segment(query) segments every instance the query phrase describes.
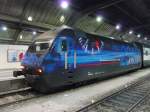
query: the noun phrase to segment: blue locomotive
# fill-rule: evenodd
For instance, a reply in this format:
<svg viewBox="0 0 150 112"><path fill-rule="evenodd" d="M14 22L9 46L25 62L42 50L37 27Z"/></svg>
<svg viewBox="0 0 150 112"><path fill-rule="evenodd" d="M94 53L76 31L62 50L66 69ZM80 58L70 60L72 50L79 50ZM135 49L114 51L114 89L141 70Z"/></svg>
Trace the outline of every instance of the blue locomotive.
<svg viewBox="0 0 150 112"><path fill-rule="evenodd" d="M139 46L136 44L127 43L107 38L99 35L91 34L75 29L67 27L62 27L57 29L46 32L39 36L34 41L29 47L27 51L21 64L23 67L22 71L15 71L13 76L24 75L30 85L36 90L43 92L48 92L54 88L58 88L64 86L86 81L93 79L97 79L110 76L115 75L132 70L141 68L142 64L142 54Z"/></svg>

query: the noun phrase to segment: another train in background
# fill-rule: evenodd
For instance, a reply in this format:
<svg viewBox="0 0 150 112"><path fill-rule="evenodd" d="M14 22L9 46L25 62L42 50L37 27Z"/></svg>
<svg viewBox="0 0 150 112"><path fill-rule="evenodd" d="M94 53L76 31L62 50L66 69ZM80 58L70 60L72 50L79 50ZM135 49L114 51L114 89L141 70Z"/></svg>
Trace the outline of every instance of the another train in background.
<svg viewBox="0 0 150 112"><path fill-rule="evenodd" d="M93 34L91 34L75 29L67 27L61 27L61 28L53 30L46 32L35 39L28 49L22 62L22 67L23 65L22 71L14 71L14 76L24 75L30 85L36 90L41 92L46 93L56 88L83 82L88 81L94 79L99 79L103 77L108 77L117 75L126 72L134 70L140 69L145 66L150 66L150 46L146 45L143 45L139 43L128 43L124 42Z"/></svg>
<svg viewBox="0 0 150 112"><path fill-rule="evenodd" d="M143 67L147 67L150 66L150 45L142 44L141 43L142 48L143 58Z"/></svg>

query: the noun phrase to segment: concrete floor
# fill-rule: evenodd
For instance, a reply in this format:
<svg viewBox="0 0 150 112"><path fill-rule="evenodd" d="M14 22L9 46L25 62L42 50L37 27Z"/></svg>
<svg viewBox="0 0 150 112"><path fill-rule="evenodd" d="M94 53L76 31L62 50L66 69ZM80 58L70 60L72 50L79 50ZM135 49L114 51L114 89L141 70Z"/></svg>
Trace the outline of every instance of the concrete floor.
<svg viewBox="0 0 150 112"><path fill-rule="evenodd" d="M109 93L123 86L127 86L127 84L140 78L144 76L150 76L150 70L148 67L147 69L139 70L135 72L119 77L107 80L102 81L92 84L80 87L75 89L71 89L66 91L60 92L58 92L54 94L47 95L43 97L29 100L18 104L14 104L6 107L0 108L0 112L69 112L77 110L83 107L96 101L104 96Z"/></svg>

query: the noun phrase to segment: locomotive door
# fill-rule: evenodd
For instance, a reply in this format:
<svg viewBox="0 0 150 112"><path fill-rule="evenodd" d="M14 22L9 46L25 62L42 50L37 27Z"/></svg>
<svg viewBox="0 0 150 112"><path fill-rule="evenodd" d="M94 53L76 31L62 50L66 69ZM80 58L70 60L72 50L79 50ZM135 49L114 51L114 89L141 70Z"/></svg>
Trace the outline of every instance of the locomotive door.
<svg viewBox="0 0 150 112"><path fill-rule="evenodd" d="M64 60L65 64L64 63L65 70L66 70L70 73L74 71L75 68L76 70L76 52L73 41L72 42L72 38L71 40L69 39L67 40L62 40L62 51L66 52L65 53L64 59L65 58Z"/></svg>

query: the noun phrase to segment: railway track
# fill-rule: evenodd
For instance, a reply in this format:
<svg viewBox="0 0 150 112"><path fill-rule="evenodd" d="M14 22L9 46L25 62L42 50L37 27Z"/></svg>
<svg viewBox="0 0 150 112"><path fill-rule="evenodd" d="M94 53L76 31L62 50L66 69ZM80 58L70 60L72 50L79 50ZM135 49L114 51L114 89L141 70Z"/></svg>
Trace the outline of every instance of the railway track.
<svg viewBox="0 0 150 112"><path fill-rule="evenodd" d="M150 94L150 77L144 77L144 78L137 80L139 81L133 82L129 86L114 93L100 100L85 107L75 112L130 112L141 102ZM41 97L44 95L33 91L31 87L28 87L17 90L11 91L4 93L0 93L0 108L6 106L16 103L22 102L28 100L35 98Z"/></svg>
<svg viewBox="0 0 150 112"><path fill-rule="evenodd" d="M8 106L9 105L20 102L35 98L42 96L42 94L38 93L34 91L33 91L31 87L28 87L20 89L7 92L3 93L0 93L0 107Z"/></svg>
<svg viewBox="0 0 150 112"><path fill-rule="evenodd" d="M150 93L150 77L147 77L129 86L128 87L118 91L106 97L91 104L75 112L132 112L132 110L138 106L141 102L142 104L143 100L145 100Z"/></svg>

